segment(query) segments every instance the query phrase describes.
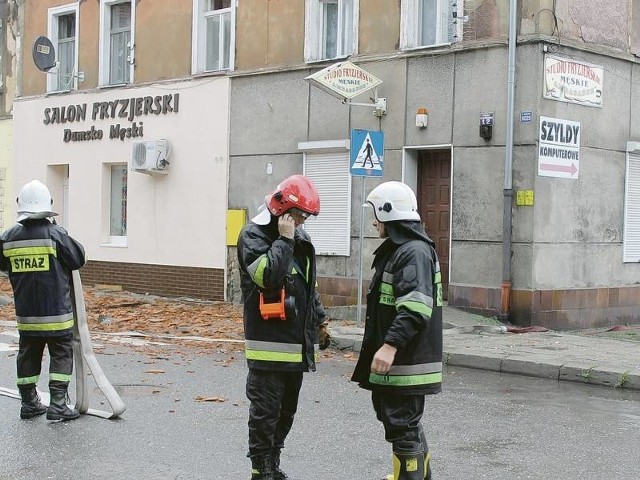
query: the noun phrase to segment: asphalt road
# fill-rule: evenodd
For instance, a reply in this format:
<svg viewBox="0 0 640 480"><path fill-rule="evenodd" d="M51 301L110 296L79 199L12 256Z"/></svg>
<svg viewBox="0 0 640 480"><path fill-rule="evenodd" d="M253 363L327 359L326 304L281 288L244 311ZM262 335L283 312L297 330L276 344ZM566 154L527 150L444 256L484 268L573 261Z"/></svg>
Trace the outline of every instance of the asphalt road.
<svg viewBox="0 0 640 480"><path fill-rule="evenodd" d="M42 417L27 421L19 419L19 400L0 396L0 428L3 442L0 451L0 479L196 479L241 480L250 478L250 463L246 456L248 403L244 395L246 368L241 351L223 352L208 348L158 347L152 350L121 346L107 346L98 357L104 370L128 406L122 419L110 420L87 416L70 423L51 423ZM458 368L447 368L443 393L428 398L424 424L433 454L434 479L461 480L480 479L503 480L527 479L636 480L640 469L640 394L632 392ZM296 480L377 480L390 471L390 446L384 441L382 428L375 419L367 393L348 381L355 362L337 353L323 359L317 372L305 376L298 415L283 455L282 467ZM0 386L15 388L15 352L0 351ZM99 391L93 390L91 407L105 409ZM39 387L47 386L43 378Z"/></svg>

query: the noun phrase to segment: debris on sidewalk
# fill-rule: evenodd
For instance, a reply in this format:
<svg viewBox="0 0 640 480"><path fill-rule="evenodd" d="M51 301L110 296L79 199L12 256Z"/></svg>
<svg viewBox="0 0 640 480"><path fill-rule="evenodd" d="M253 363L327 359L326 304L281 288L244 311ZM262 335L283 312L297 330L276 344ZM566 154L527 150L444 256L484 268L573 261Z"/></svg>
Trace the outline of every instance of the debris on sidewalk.
<svg viewBox="0 0 640 480"><path fill-rule="evenodd" d="M203 340L207 341L207 348L224 349L228 347L235 349L243 342L242 306L223 302L203 301L185 298L172 298L138 294L115 289L84 286L84 295L89 327L92 334L103 334L115 337L139 337L150 341L156 338L161 339L163 343L168 343L196 345ZM15 320L12 288L7 277L0 274L0 297L8 301L0 303L0 319Z"/></svg>

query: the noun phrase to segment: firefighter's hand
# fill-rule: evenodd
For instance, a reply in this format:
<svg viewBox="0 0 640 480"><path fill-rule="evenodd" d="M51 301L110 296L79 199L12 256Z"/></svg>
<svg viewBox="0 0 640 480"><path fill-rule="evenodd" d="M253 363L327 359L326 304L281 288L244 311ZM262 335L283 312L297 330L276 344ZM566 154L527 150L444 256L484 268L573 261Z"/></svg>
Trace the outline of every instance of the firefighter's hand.
<svg viewBox="0 0 640 480"><path fill-rule="evenodd" d="M293 218L289 213L286 213L278 218L278 229L280 235L294 240L295 228L295 222Z"/></svg>
<svg viewBox="0 0 640 480"><path fill-rule="evenodd" d="M386 375L389 371L394 361L397 349L390 345L385 343L378 350L375 354L371 366L371 372L382 375Z"/></svg>
<svg viewBox="0 0 640 480"><path fill-rule="evenodd" d="M328 325L328 322L323 322L319 327L319 349L324 350L330 346L331 342L331 336Z"/></svg>

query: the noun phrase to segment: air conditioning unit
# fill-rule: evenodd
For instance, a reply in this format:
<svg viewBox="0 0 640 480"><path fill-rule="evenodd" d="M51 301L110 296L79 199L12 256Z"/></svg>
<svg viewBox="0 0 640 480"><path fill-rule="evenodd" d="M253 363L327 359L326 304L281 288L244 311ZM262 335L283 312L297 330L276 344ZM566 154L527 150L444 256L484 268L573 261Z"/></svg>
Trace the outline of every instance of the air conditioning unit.
<svg viewBox="0 0 640 480"><path fill-rule="evenodd" d="M156 173L163 174L167 174L169 163L168 159L170 150L167 140L162 139L157 140L138 142L133 142L132 147L132 152L130 164L130 170L143 173L151 174Z"/></svg>

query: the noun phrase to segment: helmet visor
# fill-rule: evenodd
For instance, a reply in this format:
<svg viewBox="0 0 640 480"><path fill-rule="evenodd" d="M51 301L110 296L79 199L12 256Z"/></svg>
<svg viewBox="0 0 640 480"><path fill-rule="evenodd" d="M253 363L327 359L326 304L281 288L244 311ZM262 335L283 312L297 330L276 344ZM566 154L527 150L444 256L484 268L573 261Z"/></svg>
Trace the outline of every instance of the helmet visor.
<svg viewBox="0 0 640 480"><path fill-rule="evenodd" d="M301 217L306 220L307 219L311 216L311 214L298 208L290 208L287 213Z"/></svg>

